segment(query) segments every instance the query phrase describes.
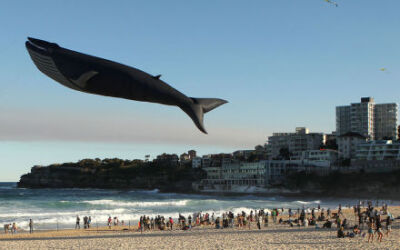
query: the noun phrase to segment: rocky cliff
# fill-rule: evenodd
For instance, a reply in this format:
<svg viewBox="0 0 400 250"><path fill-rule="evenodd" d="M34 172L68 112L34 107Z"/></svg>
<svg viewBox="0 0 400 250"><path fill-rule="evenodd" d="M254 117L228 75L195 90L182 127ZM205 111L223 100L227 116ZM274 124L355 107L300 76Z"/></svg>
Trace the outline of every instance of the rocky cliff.
<svg viewBox="0 0 400 250"><path fill-rule="evenodd" d="M84 188L147 189L158 189L165 192L179 192L188 193L195 192L192 188L192 183L197 182L206 177L206 173L200 169L193 169L190 163L184 164L179 164L175 161L159 161L145 162L138 160L104 159L86 159L75 163L54 164L47 166L36 166L32 168L30 173L21 176L18 187L35 188ZM283 195L334 197L369 198L400 200L400 170L388 173L367 173L361 172L344 174L338 172L334 172L326 176L320 176L313 174L300 172L289 175L281 185L271 187L263 195L272 195L272 193Z"/></svg>
<svg viewBox="0 0 400 250"><path fill-rule="evenodd" d="M132 161L116 159L95 160L87 159L74 163L55 164L47 166L34 166L28 174L23 175L18 183L18 187L34 188L105 188L128 189L158 189L162 191L183 192L191 192L191 183L205 177L205 173L200 169L192 169L190 164L184 165L172 164L169 162L145 162L137 160Z"/></svg>

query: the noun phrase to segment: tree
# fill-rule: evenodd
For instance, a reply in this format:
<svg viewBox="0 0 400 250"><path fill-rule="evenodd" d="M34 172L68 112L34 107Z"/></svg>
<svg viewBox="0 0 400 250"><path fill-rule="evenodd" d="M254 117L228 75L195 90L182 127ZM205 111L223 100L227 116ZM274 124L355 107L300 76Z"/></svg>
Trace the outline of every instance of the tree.
<svg viewBox="0 0 400 250"><path fill-rule="evenodd" d="M281 159L289 160L290 158L290 154L291 156L289 149L287 148L281 148L279 151L279 155Z"/></svg>

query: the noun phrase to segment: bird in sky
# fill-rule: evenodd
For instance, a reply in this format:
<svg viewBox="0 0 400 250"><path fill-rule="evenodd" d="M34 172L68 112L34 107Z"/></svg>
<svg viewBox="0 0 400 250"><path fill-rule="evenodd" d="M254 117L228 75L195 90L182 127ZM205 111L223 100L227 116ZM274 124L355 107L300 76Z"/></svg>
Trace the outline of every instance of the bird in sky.
<svg viewBox="0 0 400 250"><path fill-rule="evenodd" d="M338 7L338 6L337 2L330 0L325 0L325 2L332 4L336 7Z"/></svg>

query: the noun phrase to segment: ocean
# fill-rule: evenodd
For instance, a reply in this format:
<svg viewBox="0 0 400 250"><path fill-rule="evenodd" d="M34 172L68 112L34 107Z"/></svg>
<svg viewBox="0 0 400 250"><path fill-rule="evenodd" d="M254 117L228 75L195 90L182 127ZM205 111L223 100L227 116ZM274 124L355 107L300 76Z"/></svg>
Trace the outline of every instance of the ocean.
<svg viewBox="0 0 400 250"><path fill-rule="evenodd" d="M198 212L213 213L217 216L226 211L231 211L236 214L242 211L248 212L254 209L293 208L311 208L321 206L321 208L337 208L339 203L343 206L358 204L358 199L324 199L275 196L265 197L251 195L239 196L222 196L191 194L162 193L157 190L148 191L142 190L115 190L93 189L33 189L17 188L15 183L0 183L0 225L16 222L17 226L24 229L28 229L29 218L33 220L36 230L74 228L77 214L81 219L81 225L85 216L92 216L92 226L105 226L109 216L116 217L127 224L133 225L142 215L151 216L162 215L166 217L177 218L179 213L185 216ZM379 202L385 202L391 205L400 205L399 201L384 200Z"/></svg>

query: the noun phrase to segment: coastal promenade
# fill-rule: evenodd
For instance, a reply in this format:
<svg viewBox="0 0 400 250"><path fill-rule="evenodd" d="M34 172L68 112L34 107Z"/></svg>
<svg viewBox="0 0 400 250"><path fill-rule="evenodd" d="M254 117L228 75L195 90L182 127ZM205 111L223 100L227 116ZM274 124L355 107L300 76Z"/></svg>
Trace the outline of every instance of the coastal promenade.
<svg viewBox="0 0 400 250"><path fill-rule="evenodd" d="M400 222L398 218L393 224L391 234L387 238L386 231L382 242L376 242L376 236L372 243L367 243L367 237L357 236L353 238L337 238L337 230L335 225L330 229L317 229L313 226L305 227L291 227L286 224L275 224L271 221L267 227L262 227L259 231L254 223L249 227L240 229L236 228L216 229L212 226L197 226L185 231L179 229L160 231L146 231L142 233L131 227L130 231L126 226L112 227L111 230L105 227L82 230L41 231L31 234L22 232L14 235L4 233L0 235L0 243L1 249L119 249L245 249L378 249L400 249ZM351 223L355 223L353 211L347 208L343 214ZM396 217L400 216L400 207L390 207L390 212ZM368 231L364 228L363 233Z"/></svg>

